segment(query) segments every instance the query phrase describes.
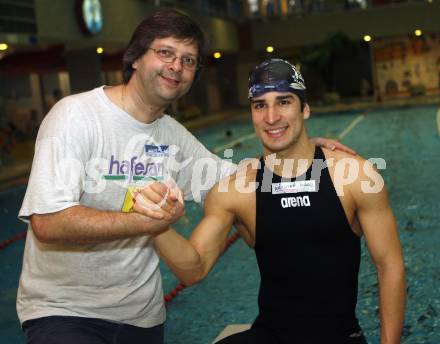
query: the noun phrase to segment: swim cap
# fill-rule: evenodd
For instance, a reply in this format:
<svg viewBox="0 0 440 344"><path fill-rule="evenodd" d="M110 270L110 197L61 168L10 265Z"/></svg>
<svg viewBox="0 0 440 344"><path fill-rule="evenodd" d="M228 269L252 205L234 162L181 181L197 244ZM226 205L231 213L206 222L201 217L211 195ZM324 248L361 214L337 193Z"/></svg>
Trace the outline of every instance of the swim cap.
<svg viewBox="0 0 440 344"><path fill-rule="evenodd" d="M249 98L257 97L262 95L265 93L274 91L279 92L291 92L295 94L304 101L306 88L304 80L302 76L292 64L282 59L272 59L263 62L259 65L251 72L248 85L249 89Z"/></svg>

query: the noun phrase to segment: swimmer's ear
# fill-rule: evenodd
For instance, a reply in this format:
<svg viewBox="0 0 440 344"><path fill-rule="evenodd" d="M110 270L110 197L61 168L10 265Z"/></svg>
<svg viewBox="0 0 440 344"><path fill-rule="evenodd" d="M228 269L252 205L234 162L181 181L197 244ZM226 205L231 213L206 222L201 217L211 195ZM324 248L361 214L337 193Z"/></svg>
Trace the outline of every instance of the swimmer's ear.
<svg viewBox="0 0 440 344"><path fill-rule="evenodd" d="M309 106L306 102L304 105L303 114L303 118L305 119L309 119L310 117L311 111Z"/></svg>

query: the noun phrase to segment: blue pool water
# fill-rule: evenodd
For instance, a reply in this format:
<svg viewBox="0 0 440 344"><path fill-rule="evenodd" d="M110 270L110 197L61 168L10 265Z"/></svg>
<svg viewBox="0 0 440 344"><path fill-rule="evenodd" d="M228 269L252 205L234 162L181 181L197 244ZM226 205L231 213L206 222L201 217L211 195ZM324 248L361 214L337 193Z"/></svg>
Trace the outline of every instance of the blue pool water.
<svg viewBox="0 0 440 344"><path fill-rule="evenodd" d="M381 157L387 161L387 169L382 172L388 187L391 203L397 217L404 252L408 286L408 303L402 343L411 344L440 344L440 338L440 224L440 181L437 173L440 166L440 139L436 124L436 107L420 107L367 113L364 118L344 137L343 142L357 150L364 158ZM257 313L257 299L259 276L253 251L240 240L224 254L206 280L198 285L186 289L168 306L168 320L166 326L166 344L209 344L226 325L234 323L251 323ZM15 312L15 298L24 244L21 240L0 251L0 272L2 277L0 287L0 343L24 343ZM376 272L364 244L359 282L359 295L357 313L369 343L379 344ZM0 241L26 228L16 218L25 190L23 186L0 193ZM196 133L199 138L210 150L254 132L249 120L243 119L225 123ZM327 115L311 118L307 124L310 136L338 137L360 113ZM177 224L177 229L187 237L202 215L199 205L188 203L186 216ZM237 162L243 158L257 156L262 150L257 138L252 138L235 147L233 160ZM178 282L162 263L161 267L165 292L172 290ZM226 130L232 130L232 136L226 137Z"/></svg>

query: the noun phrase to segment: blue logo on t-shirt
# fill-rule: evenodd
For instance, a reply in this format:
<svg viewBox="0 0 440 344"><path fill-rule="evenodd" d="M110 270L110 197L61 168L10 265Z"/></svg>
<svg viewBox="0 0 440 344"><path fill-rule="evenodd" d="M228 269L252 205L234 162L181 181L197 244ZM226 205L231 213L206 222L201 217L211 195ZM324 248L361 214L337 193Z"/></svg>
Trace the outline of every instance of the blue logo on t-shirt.
<svg viewBox="0 0 440 344"><path fill-rule="evenodd" d="M169 146L167 145L145 145L145 153L150 156L156 156L154 157L164 156L168 156L169 154Z"/></svg>

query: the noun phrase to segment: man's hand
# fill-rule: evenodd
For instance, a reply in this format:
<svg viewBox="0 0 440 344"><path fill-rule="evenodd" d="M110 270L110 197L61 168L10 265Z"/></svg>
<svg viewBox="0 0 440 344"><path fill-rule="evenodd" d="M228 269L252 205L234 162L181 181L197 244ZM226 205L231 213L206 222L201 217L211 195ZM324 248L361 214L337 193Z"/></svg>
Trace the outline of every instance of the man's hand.
<svg viewBox="0 0 440 344"><path fill-rule="evenodd" d="M330 150L338 150L346 152L353 155L357 155L357 152L350 148L344 145L338 141L331 139L319 137L315 137L310 139L315 145L321 147L326 148Z"/></svg>
<svg viewBox="0 0 440 344"><path fill-rule="evenodd" d="M155 182L135 191L133 197L134 204L133 209L134 211L154 219L168 221L170 224L176 222L185 212L184 202L181 190L173 183L169 182L167 183Z"/></svg>

